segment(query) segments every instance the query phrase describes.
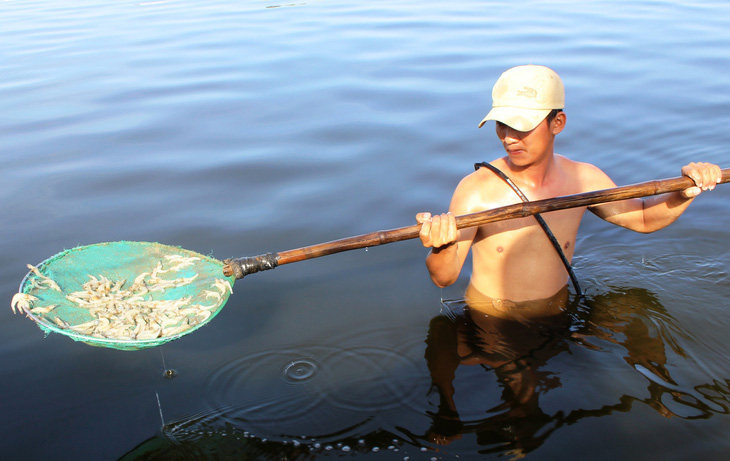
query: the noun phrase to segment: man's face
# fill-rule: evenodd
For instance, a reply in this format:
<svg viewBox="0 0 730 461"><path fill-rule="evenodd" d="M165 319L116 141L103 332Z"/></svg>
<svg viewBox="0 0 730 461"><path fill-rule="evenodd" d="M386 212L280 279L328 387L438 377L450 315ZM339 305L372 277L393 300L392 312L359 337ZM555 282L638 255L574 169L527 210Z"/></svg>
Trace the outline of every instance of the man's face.
<svg viewBox="0 0 730 461"><path fill-rule="evenodd" d="M528 166L537 162L553 152L554 138L556 134L562 131L565 121L565 115L560 113L549 123L545 119L536 127L533 130L525 132L516 130L500 122L496 122L496 133L503 145L509 157L511 162L517 166Z"/></svg>

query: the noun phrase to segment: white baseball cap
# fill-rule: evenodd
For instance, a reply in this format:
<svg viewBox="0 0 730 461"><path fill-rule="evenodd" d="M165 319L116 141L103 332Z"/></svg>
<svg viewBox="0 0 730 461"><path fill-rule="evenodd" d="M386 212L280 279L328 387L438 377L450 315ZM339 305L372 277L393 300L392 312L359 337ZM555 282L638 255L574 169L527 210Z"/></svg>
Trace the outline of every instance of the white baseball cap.
<svg viewBox="0 0 730 461"><path fill-rule="evenodd" d="M564 108L564 86L558 74L547 67L535 65L525 65L512 68L504 72L494 85L492 93L492 108L479 125L480 129L489 120L494 120L505 124L516 130L525 132L530 131L539 125L552 110Z"/></svg>

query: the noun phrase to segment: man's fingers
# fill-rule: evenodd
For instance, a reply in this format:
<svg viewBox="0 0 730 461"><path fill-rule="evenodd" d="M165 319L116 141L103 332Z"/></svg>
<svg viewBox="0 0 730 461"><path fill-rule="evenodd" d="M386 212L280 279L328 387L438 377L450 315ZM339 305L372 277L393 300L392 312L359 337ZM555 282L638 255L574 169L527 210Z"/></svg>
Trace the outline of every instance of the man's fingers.
<svg viewBox="0 0 730 461"><path fill-rule="evenodd" d="M719 166L713 164L700 162L695 164L694 162L685 166L682 170L683 174L691 178L694 182L696 187L689 188L685 190L683 195L688 198L695 197L705 190L713 190L722 178L722 171Z"/></svg>
<svg viewBox="0 0 730 461"><path fill-rule="evenodd" d="M431 236L432 222L430 216L422 221L420 220L418 221L423 223L421 229L419 233L419 237L421 240L423 245L427 247L432 246L432 240Z"/></svg>
<svg viewBox="0 0 730 461"><path fill-rule="evenodd" d="M692 198L697 196L698 195L702 192L702 189L696 186L684 190L682 193L684 197L688 198Z"/></svg>
<svg viewBox="0 0 730 461"><path fill-rule="evenodd" d="M425 212L416 214L416 220L422 224L419 234L419 237L425 247L430 247L439 248L456 242L458 238L458 230L456 227L456 221L455 216L451 213L444 213L440 215L432 215L429 213Z"/></svg>
<svg viewBox="0 0 730 461"><path fill-rule="evenodd" d="M457 240L457 232L455 218L452 213L445 213L440 215L432 217L432 228L431 232L434 247L440 247L452 244Z"/></svg>
<svg viewBox="0 0 730 461"><path fill-rule="evenodd" d="M718 184L722 181L722 169L717 165L710 165L711 174L711 178L708 186L710 190L713 190L716 186Z"/></svg>
<svg viewBox="0 0 730 461"><path fill-rule="evenodd" d="M448 232L447 239L450 244L458 239L458 230L456 226L456 220L455 216L451 213L447 213L446 218L448 222Z"/></svg>
<svg viewBox="0 0 730 461"><path fill-rule="evenodd" d="M436 215L431 217L431 237L433 246L438 247L442 245L442 233L441 235L442 230L441 215Z"/></svg>
<svg viewBox="0 0 730 461"><path fill-rule="evenodd" d="M711 171L707 166L703 164L699 164L697 171L697 175L699 178L699 182L695 180L696 185L703 190L707 190L710 184ZM713 188L716 183L712 184Z"/></svg>

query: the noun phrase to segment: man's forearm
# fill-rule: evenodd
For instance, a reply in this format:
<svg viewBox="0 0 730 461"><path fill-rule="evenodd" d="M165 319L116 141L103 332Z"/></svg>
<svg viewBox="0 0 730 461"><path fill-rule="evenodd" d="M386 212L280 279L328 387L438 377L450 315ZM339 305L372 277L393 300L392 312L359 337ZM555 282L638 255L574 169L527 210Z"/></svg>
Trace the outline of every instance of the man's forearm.
<svg viewBox="0 0 730 461"><path fill-rule="evenodd" d="M455 243L441 248L432 248L426 259L426 265L432 280L438 287L445 287L454 283L458 278L461 268L460 260L458 257L458 247Z"/></svg>

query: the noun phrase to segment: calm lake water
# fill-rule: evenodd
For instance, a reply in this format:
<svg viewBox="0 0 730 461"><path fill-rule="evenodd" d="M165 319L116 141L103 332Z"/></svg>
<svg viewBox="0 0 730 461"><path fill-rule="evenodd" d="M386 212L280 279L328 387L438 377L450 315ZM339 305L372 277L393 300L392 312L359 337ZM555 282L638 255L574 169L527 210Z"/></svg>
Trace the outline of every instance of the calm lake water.
<svg viewBox="0 0 730 461"><path fill-rule="evenodd" d="M677 176L682 165L699 159L730 167L730 91L730 4L723 1L677 2L318 1L31 1L0 1L0 212L2 216L0 283L8 305L27 268L69 247L116 240L157 241L223 259L289 249L411 223L417 211L445 211L455 185L478 162L503 155L492 127L476 129L489 107L491 86L504 69L524 63L546 64L560 73L566 86L568 125L557 141L557 152L601 166L619 185ZM677 223L655 234L639 235L586 216L577 244L576 270L588 297L571 311L570 325L524 338L531 350L513 367L460 366L451 370L457 416L444 411L430 374L453 347L454 324L441 315L442 299L460 299L469 273L443 291L430 284L423 262L426 252L415 240L283 266L239 281L224 310L205 328L158 348L132 352L91 347L56 334L45 337L31 320L0 310L2 449L4 459L381 459L386 460L495 459L722 459L730 453L730 188L723 186L700 197Z"/></svg>

